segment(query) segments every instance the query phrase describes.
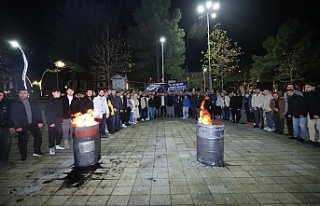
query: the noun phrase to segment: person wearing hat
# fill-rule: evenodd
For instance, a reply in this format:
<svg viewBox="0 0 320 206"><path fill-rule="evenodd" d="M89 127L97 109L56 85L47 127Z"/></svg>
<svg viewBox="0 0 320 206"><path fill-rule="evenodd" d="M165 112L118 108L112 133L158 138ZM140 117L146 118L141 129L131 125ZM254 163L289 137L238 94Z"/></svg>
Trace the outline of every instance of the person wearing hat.
<svg viewBox="0 0 320 206"><path fill-rule="evenodd" d="M320 146L319 131L320 133L320 92L316 90L316 86L314 83L310 82L305 84L305 94L304 94L306 102L307 110L308 114L307 119L307 125L309 133L309 139L307 143L315 144L316 146Z"/></svg>
<svg viewBox="0 0 320 206"><path fill-rule="evenodd" d="M42 135L40 130L43 126L43 121L41 112L36 101L30 98L27 89L21 88L23 89L19 89L19 98L13 101L11 106L10 113L10 119L12 123L14 128L18 133L18 143L19 151L21 155L21 161L27 161L27 134L29 130L34 138L34 151L33 156L37 157L41 157L44 155L41 150L42 140Z"/></svg>

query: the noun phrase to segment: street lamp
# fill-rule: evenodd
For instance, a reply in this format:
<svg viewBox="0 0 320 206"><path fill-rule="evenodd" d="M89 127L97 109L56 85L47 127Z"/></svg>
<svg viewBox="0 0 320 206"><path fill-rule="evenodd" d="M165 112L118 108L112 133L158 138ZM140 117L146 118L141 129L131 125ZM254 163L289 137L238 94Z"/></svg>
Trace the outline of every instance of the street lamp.
<svg viewBox="0 0 320 206"><path fill-rule="evenodd" d="M43 96L42 85L42 81L44 77L45 74L51 70L48 69L44 71L41 77L40 81L35 81L31 84L34 85L38 85L40 90L40 96Z"/></svg>
<svg viewBox="0 0 320 206"><path fill-rule="evenodd" d="M28 67L28 62L25 55L23 50L17 41L11 41L8 43L10 43L12 47L17 48L19 48L22 54L22 55L24 62L24 67L22 75L22 80L24 84L24 88L27 89L26 80L26 75Z"/></svg>
<svg viewBox="0 0 320 206"><path fill-rule="evenodd" d="M167 40L163 37L160 38L161 45L162 59L162 79L163 83L165 83L164 72L164 46L163 48L164 42Z"/></svg>
<svg viewBox="0 0 320 206"><path fill-rule="evenodd" d="M59 88L59 79L58 72L60 72L59 68L61 68L65 67L65 63L59 60L60 61L56 61L55 63L57 76L56 78L57 80L57 88Z"/></svg>
<svg viewBox="0 0 320 206"><path fill-rule="evenodd" d="M211 1L207 1L205 5L204 6L202 5L198 6L198 9L197 9L200 14L204 13L204 15L199 17L200 18L206 16L207 22L207 37L208 55L208 66L209 84L209 89L212 89L212 85L211 68L211 63L210 38L210 33L209 14L212 18L216 18L217 15L216 15L215 11L219 9L220 5L219 3L212 3Z"/></svg>

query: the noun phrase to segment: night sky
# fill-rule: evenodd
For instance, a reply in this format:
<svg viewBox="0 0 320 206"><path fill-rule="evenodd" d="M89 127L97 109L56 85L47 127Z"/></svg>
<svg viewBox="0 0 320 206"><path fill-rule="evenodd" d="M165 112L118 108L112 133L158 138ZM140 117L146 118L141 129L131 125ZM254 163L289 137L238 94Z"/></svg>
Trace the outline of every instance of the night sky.
<svg viewBox="0 0 320 206"><path fill-rule="evenodd" d="M275 35L280 25L291 18L298 18L307 21L319 22L319 10L320 2L308 0L226 0L221 0L217 18L211 20L210 24L211 28L217 22L221 23L221 27L227 31L229 36L243 48L244 54L241 59L241 66L250 65L252 54L263 54L262 43L269 36ZM1 44L5 44L8 40L17 39L23 48L29 61L29 67L28 76L37 79L46 68L52 68L54 64L47 60L46 53L50 47L49 30L53 26L49 23L54 21L57 14L57 7L65 2L62 0L34 0L30 1L20 0L6 0L0 2L0 36ZM199 15L197 12L197 7L200 3L204 3L207 1L187 0L172 0L172 8L181 8L182 18L180 25L186 32L186 65L189 71L199 71L201 57L200 52L206 49L206 18L199 19ZM132 14L136 7L140 5L140 0L116 0L122 2L122 20L132 25ZM195 30L191 30L192 27L202 31L203 36L195 35ZM14 54L15 62L22 61L16 51Z"/></svg>

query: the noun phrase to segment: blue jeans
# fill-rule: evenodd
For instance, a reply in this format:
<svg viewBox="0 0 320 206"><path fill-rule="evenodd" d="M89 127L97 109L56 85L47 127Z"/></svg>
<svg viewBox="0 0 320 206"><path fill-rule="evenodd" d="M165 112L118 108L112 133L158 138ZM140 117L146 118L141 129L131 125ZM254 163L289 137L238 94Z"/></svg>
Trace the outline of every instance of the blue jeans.
<svg viewBox="0 0 320 206"><path fill-rule="evenodd" d="M153 107L149 107L149 117L150 119L154 119L155 112L155 108Z"/></svg>
<svg viewBox="0 0 320 206"><path fill-rule="evenodd" d="M132 110L130 113L130 120L129 120L131 123L134 122L134 112Z"/></svg>
<svg viewBox="0 0 320 206"><path fill-rule="evenodd" d="M118 129L116 130L120 130L120 113L119 112L115 112L115 114L112 118L112 126L113 130Z"/></svg>
<svg viewBox="0 0 320 206"><path fill-rule="evenodd" d="M298 118L293 117L292 120L293 118L293 136L297 138L299 137L303 139L305 139L306 135L307 122L307 118L306 117L302 117Z"/></svg>
<svg viewBox="0 0 320 206"><path fill-rule="evenodd" d="M273 116L272 112L265 112L266 116L267 127L272 129L273 127Z"/></svg>

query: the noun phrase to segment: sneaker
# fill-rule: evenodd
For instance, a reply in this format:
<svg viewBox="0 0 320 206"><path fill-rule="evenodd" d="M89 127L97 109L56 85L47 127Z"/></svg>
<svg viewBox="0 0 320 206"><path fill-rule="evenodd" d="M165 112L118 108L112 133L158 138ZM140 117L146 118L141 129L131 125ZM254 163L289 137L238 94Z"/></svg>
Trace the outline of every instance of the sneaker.
<svg viewBox="0 0 320 206"><path fill-rule="evenodd" d="M266 131L270 128L266 127L264 128L262 129Z"/></svg>
<svg viewBox="0 0 320 206"><path fill-rule="evenodd" d="M124 128L128 127L124 124L122 124L122 127Z"/></svg>
<svg viewBox="0 0 320 206"><path fill-rule="evenodd" d="M151 119L149 118L144 119L147 120L147 121Z"/></svg>
<svg viewBox="0 0 320 206"><path fill-rule="evenodd" d="M268 133L269 132L272 132L274 130L271 128L267 128Z"/></svg>
<svg viewBox="0 0 320 206"><path fill-rule="evenodd" d="M141 119L141 121L144 121L144 119Z"/></svg>
<svg viewBox="0 0 320 206"><path fill-rule="evenodd" d="M56 144L55 149L60 150L64 150L65 148L59 145L57 145Z"/></svg>
<svg viewBox="0 0 320 206"><path fill-rule="evenodd" d="M51 155L55 155L55 148L49 148L49 154Z"/></svg>
<svg viewBox="0 0 320 206"><path fill-rule="evenodd" d="M42 157L44 154L41 152L37 152L39 153L33 153L33 156L36 157Z"/></svg>
<svg viewBox="0 0 320 206"><path fill-rule="evenodd" d="M27 158L22 158L21 157L20 162L26 162L27 160Z"/></svg>

